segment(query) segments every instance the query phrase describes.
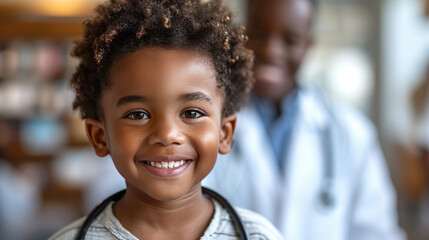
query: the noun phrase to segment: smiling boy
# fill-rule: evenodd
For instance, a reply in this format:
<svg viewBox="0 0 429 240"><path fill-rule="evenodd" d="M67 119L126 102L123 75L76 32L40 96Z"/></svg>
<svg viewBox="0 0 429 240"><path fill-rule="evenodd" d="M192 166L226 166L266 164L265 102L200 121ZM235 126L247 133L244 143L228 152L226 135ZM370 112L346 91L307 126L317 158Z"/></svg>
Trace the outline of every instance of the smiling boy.
<svg viewBox="0 0 429 240"><path fill-rule="evenodd" d="M110 155L118 171L126 181L126 191L120 199L109 203L89 225L85 239L240 239L240 229L233 223L233 215L221 201L203 193L201 185L202 179L209 174L215 163L218 153L224 154L229 153L236 121L235 113L244 101L252 85L251 71L253 54L243 46L247 39L243 28L234 25L229 12L220 1L140 0L112 1L98 7L96 16L85 23L84 38L78 42L71 54L81 60L70 84L76 92L74 107L79 108L85 121L87 136L99 157ZM250 239L283 239L276 229L266 220L257 214L241 209L236 209ZM56 233L51 239L75 239L84 222L82 218Z"/></svg>

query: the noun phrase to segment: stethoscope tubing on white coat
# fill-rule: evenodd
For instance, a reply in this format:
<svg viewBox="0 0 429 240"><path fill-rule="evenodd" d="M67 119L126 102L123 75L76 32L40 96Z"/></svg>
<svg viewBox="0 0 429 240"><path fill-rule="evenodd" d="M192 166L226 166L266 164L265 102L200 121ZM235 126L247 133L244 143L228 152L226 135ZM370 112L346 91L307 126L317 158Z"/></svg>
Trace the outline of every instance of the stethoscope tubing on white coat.
<svg viewBox="0 0 429 240"><path fill-rule="evenodd" d="M329 101L325 95L320 91L317 92L322 100L324 107L330 118L327 126L322 130L321 136L321 140L323 152L323 169L322 184L319 195L319 199L325 209L331 209L336 205L336 200L333 188L334 178L334 159L333 130L333 126L338 123L336 120L335 115L330 107Z"/></svg>

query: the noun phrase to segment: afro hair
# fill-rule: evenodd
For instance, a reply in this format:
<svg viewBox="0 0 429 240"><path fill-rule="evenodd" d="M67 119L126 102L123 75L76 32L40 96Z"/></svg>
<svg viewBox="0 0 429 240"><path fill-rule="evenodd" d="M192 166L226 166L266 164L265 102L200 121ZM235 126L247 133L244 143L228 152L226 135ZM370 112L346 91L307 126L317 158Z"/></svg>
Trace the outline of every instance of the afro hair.
<svg viewBox="0 0 429 240"><path fill-rule="evenodd" d="M95 17L84 22L84 33L82 39L77 41L71 55L80 59L79 64L69 83L76 93L76 97L73 104L74 109L80 108L82 118L91 118L99 120L102 116L99 101L103 90L109 87L109 69L115 60L125 55L146 47L163 47L169 49L187 49L203 53L211 59L217 75L218 88L225 98L223 109L223 116L227 116L237 111L245 101L253 84L252 68L253 64L253 53L244 46L248 38L245 33L245 28L234 23L230 12L221 0L111 0L95 8Z"/></svg>

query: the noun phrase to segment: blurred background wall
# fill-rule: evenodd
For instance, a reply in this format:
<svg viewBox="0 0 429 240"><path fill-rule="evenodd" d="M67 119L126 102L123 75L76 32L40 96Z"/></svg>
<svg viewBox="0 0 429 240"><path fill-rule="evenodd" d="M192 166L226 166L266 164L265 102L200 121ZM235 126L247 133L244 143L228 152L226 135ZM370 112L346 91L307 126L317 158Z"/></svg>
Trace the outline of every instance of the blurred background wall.
<svg viewBox="0 0 429 240"><path fill-rule="evenodd" d="M105 169L112 169L111 160L97 158L89 147L79 115L71 110L73 95L68 88L67 83L77 63L69 54L73 41L82 34L81 22L90 16L94 5L103 1L65 0L0 0L0 234L2 239L44 239L65 224L89 211L92 205L87 189ZM322 87L335 99L354 106L366 113L376 124L399 199L398 209L402 226L408 233L410 239L423 239L428 236L429 218L428 178L420 159L417 137L420 113L424 107L421 91L429 67L429 0L320 0L316 26L314 30L316 42L300 73L301 84ZM236 13L238 22L245 23L246 0L227 0Z"/></svg>

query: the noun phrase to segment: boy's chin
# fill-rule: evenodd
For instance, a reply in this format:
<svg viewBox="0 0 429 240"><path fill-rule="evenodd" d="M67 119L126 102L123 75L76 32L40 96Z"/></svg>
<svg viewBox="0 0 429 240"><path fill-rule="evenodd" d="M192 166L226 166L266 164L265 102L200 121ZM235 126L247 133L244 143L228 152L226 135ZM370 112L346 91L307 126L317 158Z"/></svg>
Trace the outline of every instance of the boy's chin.
<svg viewBox="0 0 429 240"><path fill-rule="evenodd" d="M201 193L201 187L200 185L189 188L181 187L170 186L172 187L166 187L161 189L157 188L158 189L152 189L147 192L148 195L153 199L160 202L171 202L179 200L188 198L192 196L200 191Z"/></svg>

